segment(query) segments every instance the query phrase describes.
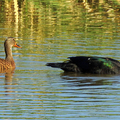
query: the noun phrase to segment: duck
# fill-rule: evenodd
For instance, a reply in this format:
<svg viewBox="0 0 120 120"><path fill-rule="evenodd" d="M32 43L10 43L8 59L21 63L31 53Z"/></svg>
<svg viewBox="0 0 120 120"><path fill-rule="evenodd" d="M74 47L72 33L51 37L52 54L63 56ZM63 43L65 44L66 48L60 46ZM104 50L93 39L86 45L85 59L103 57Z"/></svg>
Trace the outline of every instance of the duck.
<svg viewBox="0 0 120 120"><path fill-rule="evenodd" d="M10 69L14 69L15 68L15 64L12 54L12 47L22 48L22 47L18 45L13 37L9 37L5 40L4 45L5 55L5 59L0 58L0 72L6 71L6 70Z"/></svg>
<svg viewBox="0 0 120 120"><path fill-rule="evenodd" d="M120 74L120 62L117 60L110 58L105 57L89 56L76 56L74 57L68 57L69 60L62 62L52 63L48 63L45 65L51 67L55 68L59 68L63 70L65 72L74 72L76 73L87 74L85 73L90 74Z"/></svg>

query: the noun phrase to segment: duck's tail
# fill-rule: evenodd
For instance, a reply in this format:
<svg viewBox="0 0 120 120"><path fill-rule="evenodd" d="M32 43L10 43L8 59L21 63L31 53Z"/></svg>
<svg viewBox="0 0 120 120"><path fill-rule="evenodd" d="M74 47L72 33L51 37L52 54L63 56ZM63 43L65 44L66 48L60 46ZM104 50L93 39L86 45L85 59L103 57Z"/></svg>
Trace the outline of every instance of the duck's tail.
<svg viewBox="0 0 120 120"><path fill-rule="evenodd" d="M67 72L80 72L80 69L77 67L78 66L72 63L68 63L62 62L64 63L47 63L46 66L48 66L56 68L61 68L63 70Z"/></svg>
<svg viewBox="0 0 120 120"><path fill-rule="evenodd" d="M47 63L46 66L48 66L56 68L62 68L62 67L64 63Z"/></svg>

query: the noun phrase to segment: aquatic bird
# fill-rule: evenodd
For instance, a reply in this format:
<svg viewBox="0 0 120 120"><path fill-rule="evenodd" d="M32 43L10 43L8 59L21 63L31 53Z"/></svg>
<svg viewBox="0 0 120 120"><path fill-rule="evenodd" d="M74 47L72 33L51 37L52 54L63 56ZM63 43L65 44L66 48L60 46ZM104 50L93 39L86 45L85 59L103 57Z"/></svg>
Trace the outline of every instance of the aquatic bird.
<svg viewBox="0 0 120 120"><path fill-rule="evenodd" d="M96 74L119 74L120 72L120 62L114 59L110 58L101 57L97 57L81 56L77 56L75 57L69 57L69 60L65 61L66 62L56 63L48 63L45 65L50 66L56 68L60 68L66 72L73 72L80 73L85 74L83 73Z"/></svg>
<svg viewBox="0 0 120 120"><path fill-rule="evenodd" d="M22 48L18 45L17 44L13 37L9 37L5 40L4 44L4 48L6 56L5 59L0 58L0 72L2 72L9 69L15 68L15 63L13 59L12 52L12 47Z"/></svg>

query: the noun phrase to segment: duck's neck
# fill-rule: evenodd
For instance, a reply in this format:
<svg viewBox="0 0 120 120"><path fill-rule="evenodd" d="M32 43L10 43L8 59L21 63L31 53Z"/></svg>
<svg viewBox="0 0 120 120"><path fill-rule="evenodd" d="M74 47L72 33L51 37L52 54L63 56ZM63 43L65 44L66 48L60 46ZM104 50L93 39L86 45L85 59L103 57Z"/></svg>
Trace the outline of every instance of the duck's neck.
<svg viewBox="0 0 120 120"><path fill-rule="evenodd" d="M15 66L15 63L13 59L12 52L12 47L8 46L5 46L5 53L6 55L5 60L11 63L12 66Z"/></svg>

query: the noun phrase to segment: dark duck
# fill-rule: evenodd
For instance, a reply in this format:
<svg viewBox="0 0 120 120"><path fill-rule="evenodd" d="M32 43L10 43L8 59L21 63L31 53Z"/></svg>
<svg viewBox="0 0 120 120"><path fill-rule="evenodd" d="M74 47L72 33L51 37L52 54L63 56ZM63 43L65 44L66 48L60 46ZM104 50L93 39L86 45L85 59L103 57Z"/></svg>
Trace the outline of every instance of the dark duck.
<svg viewBox="0 0 120 120"><path fill-rule="evenodd" d="M56 68L60 68L66 72L74 72L84 74L84 73L95 74L120 74L120 62L116 60L111 58L99 57L93 57L81 56L77 56L75 57L69 57L69 60L65 61L66 62L56 63L48 63L45 65L50 66Z"/></svg>

